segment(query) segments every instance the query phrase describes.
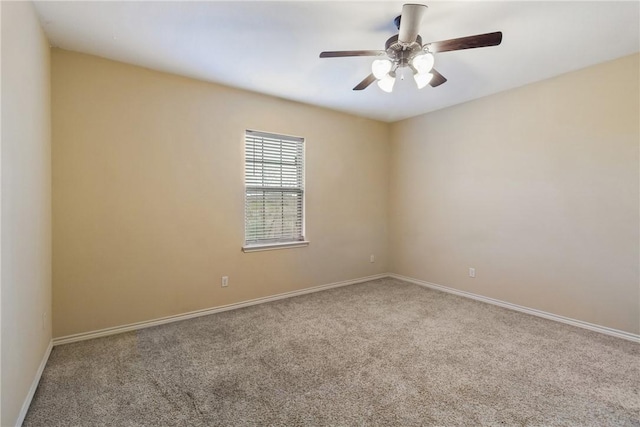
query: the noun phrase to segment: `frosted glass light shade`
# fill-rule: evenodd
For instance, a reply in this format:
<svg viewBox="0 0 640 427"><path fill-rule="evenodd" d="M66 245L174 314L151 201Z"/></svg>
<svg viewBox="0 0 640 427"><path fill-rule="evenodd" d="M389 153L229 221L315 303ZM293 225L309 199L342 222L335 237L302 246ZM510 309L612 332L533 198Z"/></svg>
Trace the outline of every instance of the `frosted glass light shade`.
<svg viewBox="0 0 640 427"><path fill-rule="evenodd" d="M430 53L426 53L415 56L412 60L413 67L417 70L418 74L422 74L427 73L433 68L434 64L434 56Z"/></svg>
<svg viewBox="0 0 640 427"><path fill-rule="evenodd" d="M388 74L392 67L392 62L387 59L375 59L372 64L372 72L376 79L380 79L384 78L384 76Z"/></svg>
<svg viewBox="0 0 640 427"><path fill-rule="evenodd" d="M423 74L416 74L414 75L414 79L417 85L418 89L421 89L428 85L433 77L433 74L429 73L425 73Z"/></svg>
<svg viewBox="0 0 640 427"><path fill-rule="evenodd" d="M392 93L393 87L395 83L395 78L388 74L384 75L380 80L378 80L377 84L379 88L388 93Z"/></svg>

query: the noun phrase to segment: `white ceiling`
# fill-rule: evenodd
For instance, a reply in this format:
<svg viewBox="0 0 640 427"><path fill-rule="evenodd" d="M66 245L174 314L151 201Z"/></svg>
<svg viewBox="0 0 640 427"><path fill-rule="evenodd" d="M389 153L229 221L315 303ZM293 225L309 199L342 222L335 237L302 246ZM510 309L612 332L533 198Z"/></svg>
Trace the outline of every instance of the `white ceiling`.
<svg viewBox="0 0 640 427"><path fill-rule="evenodd" d="M387 121L400 120L630 54L640 51L640 3L636 1L541 2L429 1L421 32L424 43L496 31L504 32L501 46L436 54L435 68L449 80L442 86L418 90L411 78L399 81L391 94L384 93L375 84L363 91L352 91L353 87L370 73L371 57L319 59L322 50L384 49L384 40L397 33L393 20L401 11L403 2L270 1L200 2L51 2L35 2L44 29L53 46L159 70Z"/></svg>

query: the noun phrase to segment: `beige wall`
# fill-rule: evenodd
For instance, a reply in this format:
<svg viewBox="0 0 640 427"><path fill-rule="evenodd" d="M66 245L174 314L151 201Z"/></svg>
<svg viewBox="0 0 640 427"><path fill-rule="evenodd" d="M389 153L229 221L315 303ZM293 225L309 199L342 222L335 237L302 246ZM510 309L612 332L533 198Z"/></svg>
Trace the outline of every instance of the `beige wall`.
<svg viewBox="0 0 640 427"><path fill-rule="evenodd" d="M319 285L387 272L388 125L331 111L135 67L90 56L54 49L52 53L54 297L54 337L58 337L202 309ZM243 254L243 137L245 129L255 129L306 137L306 226L309 247ZM220 287L220 276L229 275L230 285L225 290ZM370 254L376 254L376 263L369 263Z"/></svg>
<svg viewBox="0 0 640 427"><path fill-rule="evenodd" d="M54 337L116 326L389 271L565 316L634 333L640 332L639 257L639 155L638 54L391 125L75 53L53 49L52 70L53 109ZM258 129L307 137L307 232L310 247L245 254L240 251L243 234L243 130ZM221 275L230 275L230 288L219 288ZM477 278L468 278L468 267L477 269ZM376 254L376 264L368 263L369 254Z"/></svg>
<svg viewBox="0 0 640 427"><path fill-rule="evenodd" d="M394 255L390 269L398 274L633 333L640 333L639 256L639 55L631 56L394 124L392 130L390 205L390 253ZM468 267L476 267L476 279L468 278Z"/></svg>
<svg viewBox="0 0 640 427"><path fill-rule="evenodd" d="M1 82L2 95L1 188L1 326L2 412L0 422L2 426L14 426L51 339L51 187L50 88L50 51L48 43L40 27L32 5L28 2L3 2L1 4L1 53L2 59Z"/></svg>

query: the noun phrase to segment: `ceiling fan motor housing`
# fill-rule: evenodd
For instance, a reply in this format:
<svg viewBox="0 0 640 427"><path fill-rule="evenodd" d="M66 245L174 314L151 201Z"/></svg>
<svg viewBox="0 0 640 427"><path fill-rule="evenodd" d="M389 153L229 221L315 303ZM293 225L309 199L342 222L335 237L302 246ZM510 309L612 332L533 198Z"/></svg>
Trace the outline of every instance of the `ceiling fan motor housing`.
<svg viewBox="0 0 640 427"><path fill-rule="evenodd" d="M422 52L422 39L420 35L418 35L415 41L409 44L405 44L398 41L398 35L394 35L386 41L385 46L386 53L391 60L399 67L404 67L409 66L411 61L417 54Z"/></svg>

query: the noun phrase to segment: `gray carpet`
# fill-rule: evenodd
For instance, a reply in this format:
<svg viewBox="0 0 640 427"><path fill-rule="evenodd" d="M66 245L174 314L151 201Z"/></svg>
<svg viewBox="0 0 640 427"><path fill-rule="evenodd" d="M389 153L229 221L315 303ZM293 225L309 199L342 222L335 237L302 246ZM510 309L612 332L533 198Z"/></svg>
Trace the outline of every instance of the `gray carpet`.
<svg viewBox="0 0 640 427"><path fill-rule="evenodd" d="M384 279L99 339L54 347L24 426L78 425L131 426L296 425L581 425L617 425L640 426L640 345L634 343L390 279Z"/></svg>

